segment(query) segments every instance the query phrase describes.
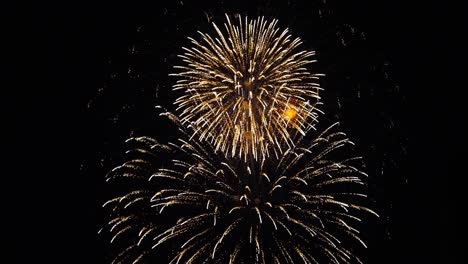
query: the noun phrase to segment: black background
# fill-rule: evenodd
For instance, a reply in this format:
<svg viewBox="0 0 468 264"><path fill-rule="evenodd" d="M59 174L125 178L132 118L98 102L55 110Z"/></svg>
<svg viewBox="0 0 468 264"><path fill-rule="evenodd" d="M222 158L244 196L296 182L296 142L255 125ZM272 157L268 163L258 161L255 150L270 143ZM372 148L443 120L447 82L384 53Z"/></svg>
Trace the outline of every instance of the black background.
<svg viewBox="0 0 468 264"><path fill-rule="evenodd" d="M98 206L110 196L103 179L105 172L117 164L122 150L121 142L132 133L164 136L172 132L160 130L154 109L155 104L170 106L174 96L169 92L173 79L167 77L175 63L181 46L188 44L186 36L195 36L197 30L210 31L207 14L220 24L225 13L238 13L252 17L259 15L278 18L281 27L289 27L294 35L303 38L306 48L317 50L320 69L326 73L324 98L331 121L340 120L352 139L360 146L372 178L370 186L376 209L382 217L369 228L368 263L459 263L453 241L457 232L454 221L457 208L455 196L448 189L448 182L457 182L454 163L449 163L449 156L455 154L445 142L464 133L454 131L456 103L451 100L457 88L446 81L456 72L453 57L454 41L450 40L455 16L454 7L433 1L347 1L287 1L281 3L258 1L158 1L145 5L135 3L79 4L60 4L44 3L12 7L7 17L7 55L13 55L8 68L13 71L13 86L7 88L6 115L14 120L13 142L5 138L6 143L12 143L6 167L13 169L4 175L14 182L5 182L6 215L11 222L5 232L11 235L14 258L20 264L32 259L55 263L101 263L106 255L105 246L95 233L104 220Z"/></svg>

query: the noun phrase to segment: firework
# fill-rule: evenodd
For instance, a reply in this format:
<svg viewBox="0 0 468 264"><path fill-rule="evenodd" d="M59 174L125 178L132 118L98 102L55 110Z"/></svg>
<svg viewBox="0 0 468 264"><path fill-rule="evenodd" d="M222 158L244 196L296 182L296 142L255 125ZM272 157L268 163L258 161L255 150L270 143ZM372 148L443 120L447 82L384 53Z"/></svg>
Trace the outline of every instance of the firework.
<svg viewBox="0 0 468 264"><path fill-rule="evenodd" d="M170 256L168 262L173 263L352 263L361 262L351 248L354 243L365 245L361 239L357 228L364 213L376 214L365 206L364 182L365 174L359 168L359 158L348 157L346 149L353 145L344 133L337 131L337 125L333 125L311 140L304 137L297 139L293 147L286 149L280 157L257 162L246 163L242 161L215 154L215 148L208 142L191 138L192 132L179 127L183 134L177 143L161 144L153 139L145 137L132 138L128 142L132 144L129 161L111 171L108 180L122 179L135 183L129 192L108 201L103 205L110 210L111 219L102 231L109 233L111 242L120 244L120 250L114 261L121 263L136 263L158 256L158 260L168 252ZM161 153L174 157L168 164L161 164ZM176 116L166 113L173 121L179 122Z"/></svg>
<svg viewBox="0 0 468 264"><path fill-rule="evenodd" d="M247 160L250 155L256 160L261 160L273 153L277 158L286 149L294 146L296 134L304 135L313 127L319 111L316 107L319 99L319 89L318 79L321 74L311 73L306 67L314 62L314 51L297 51L302 41L298 38L293 39L287 29L280 31L277 27L277 20L268 21L263 18L252 20L238 16L238 23L232 23L230 17L226 15L227 21L224 25L225 32L212 23L216 32L215 36L199 32L201 41L190 38L193 47L184 49L185 53L181 57L185 65L175 67L180 72L172 75L179 78L173 90L182 90L184 94L176 100L182 123L195 127L194 134L201 140L208 140L219 150L231 157L237 156Z"/></svg>

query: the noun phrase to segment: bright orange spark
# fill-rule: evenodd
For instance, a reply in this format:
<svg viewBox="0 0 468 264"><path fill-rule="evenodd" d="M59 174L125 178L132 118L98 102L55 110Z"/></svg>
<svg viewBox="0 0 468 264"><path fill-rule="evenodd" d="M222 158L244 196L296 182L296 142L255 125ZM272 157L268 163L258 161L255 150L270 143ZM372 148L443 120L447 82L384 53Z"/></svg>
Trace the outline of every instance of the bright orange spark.
<svg viewBox="0 0 468 264"><path fill-rule="evenodd" d="M296 110L295 110L291 108L287 108L286 110L285 108L284 114L283 114L285 118L289 120L293 120L296 116L297 114Z"/></svg>

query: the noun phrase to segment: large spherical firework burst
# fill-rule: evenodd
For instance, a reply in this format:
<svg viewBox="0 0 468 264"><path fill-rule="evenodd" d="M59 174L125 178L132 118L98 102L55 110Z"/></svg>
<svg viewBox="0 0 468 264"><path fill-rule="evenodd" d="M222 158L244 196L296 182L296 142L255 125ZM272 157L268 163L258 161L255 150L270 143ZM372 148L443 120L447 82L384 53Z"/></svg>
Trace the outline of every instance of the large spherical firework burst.
<svg viewBox="0 0 468 264"><path fill-rule="evenodd" d="M352 165L360 158L350 158L345 149L353 144L344 133L336 132L336 126L332 126L311 140L303 138L297 140L294 147L285 150L281 157L250 164L241 161L214 154L215 148L208 142L189 137L193 131L188 132L175 144L162 145L154 139L143 137L129 139L133 146L129 161L111 171L109 179L127 179L136 184L130 191L107 202L104 206L110 209L111 219L102 231L110 233L111 242L120 245L115 261L121 263L136 263L156 257L159 263L167 263L160 258L170 256L167 262L174 263L350 263L360 262L351 248L353 243L365 245L356 229L364 212L374 213L365 206L365 196L362 192L365 174L358 169L358 165ZM164 151L164 156L172 155L173 159L166 165L160 165L160 151ZM176 116L166 114L177 122Z"/></svg>
<svg viewBox="0 0 468 264"><path fill-rule="evenodd" d="M215 37L201 32L201 42L191 38L192 48L184 48L185 52L182 56L184 65L175 67L181 71L173 75L179 79L173 90L181 90L185 93L176 100L183 124L192 124L199 139L212 141L216 150L220 150L230 156L236 156L246 159L250 156L257 160L271 155L272 150L277 157L286 149L294 145L294 136L298 133L304 135L313 125L317 117L317 106L319 85L317 81L320 75L309 72L306 67L315 61L311 59L315 52L297 50L301 43L299 38L292 39L287 29L281 31L276 27L277 19L269 22L262 17L254 20L238 17L238 23L232 23L229 16L224 31L213 24L216 31Z"/></svg>

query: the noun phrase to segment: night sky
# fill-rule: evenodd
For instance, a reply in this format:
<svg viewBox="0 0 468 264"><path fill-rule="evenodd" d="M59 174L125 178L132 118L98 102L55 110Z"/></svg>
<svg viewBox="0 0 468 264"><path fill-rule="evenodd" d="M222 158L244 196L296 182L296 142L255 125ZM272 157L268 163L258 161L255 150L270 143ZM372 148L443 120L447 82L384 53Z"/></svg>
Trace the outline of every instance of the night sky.
<svg viewBox="0 0 468 264"><path fill-rule="evenodd" d="M278 18L280 28L289 27L293 36L303 39L303 47L317 51L318 70L327 75L321 81L325 115L322 122L341 121L341 127L358 146L356 151L364 157L373 207L382 217L370 222L364 233L369 248L365 253L366 263L458 263L456 251L449 241L456 236L454 219L457 207L454 196L449 195L448 182L456 181L453 166L449 161L452 152L444 140L464 133L449 131L457 119L450 111L455 111L453 104L444 93L453 95L453 89L444 81L449 74L449 51L455 49L449 41L451 9L436 2L412 3L405 1L283 1L279 4L269 0L243 1L159 1L149 5L108 3L99 5L41 4L12 7L9 45L15 50L11 64L15 86L11 89L13 100L7 100L6 109L14 124L11 163L13 173L9 173L14 186L8 215L12 215L14 257L19 264L31 259L44 260L48 263L105 263L109 253L106 240L96 234L106 218L99 206L112 196L113 192L104 180L105 173L121 162L125 151L124 140L135 133L165 139L175 132L162 126L154 106L161 105L171 109L175 95L170 91L175 79L167 76L179 61L176 55L181 53L181 47L189 45L188 36L197 37L197 31L213 32L209 21L224 23L224 13Z"/></svg>

